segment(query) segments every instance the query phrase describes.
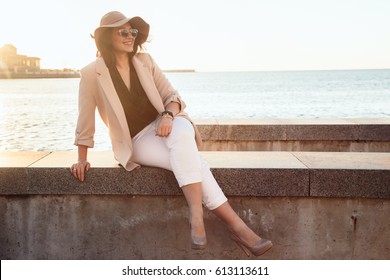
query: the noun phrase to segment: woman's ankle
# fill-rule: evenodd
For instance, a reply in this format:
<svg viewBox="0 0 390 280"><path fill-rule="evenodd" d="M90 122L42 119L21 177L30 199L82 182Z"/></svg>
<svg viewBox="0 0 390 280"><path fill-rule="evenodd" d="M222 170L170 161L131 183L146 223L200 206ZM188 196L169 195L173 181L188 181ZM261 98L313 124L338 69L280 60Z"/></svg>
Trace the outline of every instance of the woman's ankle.
<svg viewBox="0 0 390 280"><path fill-rule="evenodd" d="M228 227L229 231L231 232L238 237L243 241L250 245L253 244L257 243L260 239L261 241L261 237L255 233L252 229L245 224L243 225L237 225L230 227Z"/></svg>

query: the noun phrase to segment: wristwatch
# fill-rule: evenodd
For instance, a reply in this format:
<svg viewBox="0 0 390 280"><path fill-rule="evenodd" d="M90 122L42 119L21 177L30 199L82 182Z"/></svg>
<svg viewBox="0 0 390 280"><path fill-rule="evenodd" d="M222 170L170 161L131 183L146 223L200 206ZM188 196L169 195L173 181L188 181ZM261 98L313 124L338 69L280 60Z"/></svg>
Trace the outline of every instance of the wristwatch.
<svg viewBox="0 0 390 280"><path fill-rule="evenodd" d="M173 113L171 111L167 110L166 110L162 112L161 115L162 116L170 116L173 120L174 116Z"/></svg>

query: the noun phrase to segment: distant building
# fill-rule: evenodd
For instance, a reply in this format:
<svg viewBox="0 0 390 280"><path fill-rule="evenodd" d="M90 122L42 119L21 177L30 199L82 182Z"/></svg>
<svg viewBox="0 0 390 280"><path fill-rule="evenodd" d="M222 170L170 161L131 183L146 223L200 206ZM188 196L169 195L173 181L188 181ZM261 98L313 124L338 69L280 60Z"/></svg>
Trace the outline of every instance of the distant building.
<svg viewBox="0 0 390 280"><path fill-rule="evenodd" d="M13 73L29 73L40 72L40 58L36 57L30 57L23 55L17 54L17 48L10 44L5 44L0 50L0 73L6 73L4 72Z"/></svg>

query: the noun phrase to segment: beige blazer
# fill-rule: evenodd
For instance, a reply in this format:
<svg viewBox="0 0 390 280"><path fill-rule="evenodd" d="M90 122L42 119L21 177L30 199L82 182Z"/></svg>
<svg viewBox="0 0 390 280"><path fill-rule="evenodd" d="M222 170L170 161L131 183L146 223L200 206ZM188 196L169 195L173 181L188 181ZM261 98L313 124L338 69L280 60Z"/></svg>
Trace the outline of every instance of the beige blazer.
<svg viewBox="0 0 390 280"><path fill-rule="evenodd" d="M97 58L96 60L82 69L79 90L79 113L75 135L74 145L83 145L92 148L94 145L95 121L95 110L97 108L101 118L108 128L109 133L115 158L129 172L140 165L131 161L132 149L132 142L125 115L123 108L112 81L110 75L109 71L102 58ZM186 106L177 91L172 87L170 83L149 54L145 53L141 53L134 56L132 61L141 83L151 103L160 114L164 111L167 104L171 102L178 102L181 106L181 112L178 114L188 119L193 123L189 117L184 111ZM202 140L199 132L194 124L195 136L198 148L201 148Z"/></svg>

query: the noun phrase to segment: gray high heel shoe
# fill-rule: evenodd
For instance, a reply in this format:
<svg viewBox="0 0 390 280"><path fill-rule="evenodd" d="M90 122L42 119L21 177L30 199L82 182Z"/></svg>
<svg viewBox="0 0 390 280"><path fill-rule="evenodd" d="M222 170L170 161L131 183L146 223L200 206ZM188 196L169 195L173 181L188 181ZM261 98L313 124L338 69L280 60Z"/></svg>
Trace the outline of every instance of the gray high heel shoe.
<svg viewBox="0 0 390 280"><path fill-rule="evenodd" d="M238 236L233 233L231 233L231 239L237 243L246 254L249 258L250 257L250 253L254 255L254 256L258 256L262 255L272 248L273 245L271 241L266 239L262 239L252 246L249 245L238 237Z"/></svg>
<svg viewBox="0 0 390 280"><path fill-rule="evenodd" d="M205 249L207 244L207 240L206 236L196 237L192 235L192 227L190 223L191 239L191 248L195 250L201 250Z"/></svg>
<svg viewBox="0 0 390 280"><path fill-rule="evenodd" d="M207 241L206 237L202 237L194 238L196 237L191 237L191 248L195 250L201 250L205 249L207 244Z"/></svg>

